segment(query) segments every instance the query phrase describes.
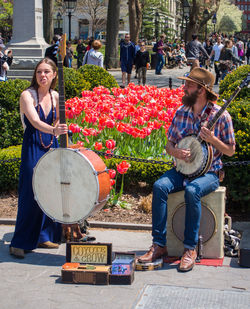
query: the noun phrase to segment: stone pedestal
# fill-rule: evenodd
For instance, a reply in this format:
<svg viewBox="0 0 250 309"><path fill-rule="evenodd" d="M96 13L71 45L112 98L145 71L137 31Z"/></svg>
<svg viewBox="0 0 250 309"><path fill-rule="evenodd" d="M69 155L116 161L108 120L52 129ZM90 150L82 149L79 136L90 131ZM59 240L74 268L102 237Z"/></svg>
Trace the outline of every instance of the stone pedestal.
<svg viewBox="0 0 250 309"><path fill-rule="evenodd" d="M8 78L12 78L31 79L35 66L44 56L45 50L48 46L43 37L43 13L42 0L14 0L13 17L13 37L8 46L13 52L13 63L9 72L8 73Z"/></svg>

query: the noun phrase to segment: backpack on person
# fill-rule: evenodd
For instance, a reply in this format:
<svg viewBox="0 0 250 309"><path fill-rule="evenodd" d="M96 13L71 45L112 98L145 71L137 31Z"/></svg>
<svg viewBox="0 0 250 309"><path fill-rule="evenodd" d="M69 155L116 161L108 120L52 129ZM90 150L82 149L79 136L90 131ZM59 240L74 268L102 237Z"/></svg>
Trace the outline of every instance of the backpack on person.
<svg viewBox="0 0 250 309"><path fill-rule="evenodd" d="M152 48L153 52L157 52L158 50L158 42L156 42L153 46L153 50Z"/></svg>

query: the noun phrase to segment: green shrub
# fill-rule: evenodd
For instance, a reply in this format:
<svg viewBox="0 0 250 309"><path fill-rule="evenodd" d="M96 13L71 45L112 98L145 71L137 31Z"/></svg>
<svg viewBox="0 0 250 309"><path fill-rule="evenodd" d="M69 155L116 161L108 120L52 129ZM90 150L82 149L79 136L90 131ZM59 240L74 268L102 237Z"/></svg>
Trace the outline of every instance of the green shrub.
<svg viewBox="0 0 250 309"><path fill-rule="evenodd" d="M131 161L127 160L130 164L131 165L127 172L125 176L124 188L129 187L132 185L136 185L140 182L145 182L149 185L152 186L156 180L168 170L172 168L173 166L171 161L169 161L170 165L166 164L154 164L141 162ZM118 164L123 160L114 158L108 159L104 159L102 158L104 161L107 167L111 169L116 169L116 164ZM118 180L118 186L119 186L121 178L122 177L118 177L117 182Z"/></svg>
<svg viewBox="0 0 250 309"><path fill-rule="evenodd" d="M92 65L85 65L81 67L78 70L83 76L86 81L90 82L91 86L90 90L101 85L111 90L114 87L118 87L118 85L114 77L110 74L104 69L98 66Z"/></svg>
<svg viewBox="0 0 250 309"><path fill-rule="evenodd" d="M91 84L88 81L84 80L83 75L79 72L76 70L72 68L68 68L64 67L63 72L64 70L64 77L65 95L65 99L67 100L74 97L81 97L81 94L83 90L88 90L91 88ZM59 91L58 90L58 85L57 85L55 90Z"/></svg>
<svg viewBox="0 0 250 309"><path fill-rule="evenodd" d="M23 80L15 79L17 80L9 80L5 82L0 82L0 148L6 148L12 145L19 145L22 141L23 133L23 129L21 123L19 109L19 99L22 91L27 88L30 84L30 82Z"/></svg>
<svg viewBox="0 0 250 309"><path fill-rule="evenodd" d="M226 76L224 80L220 82L219 92L220 96L220 100L219 101L222 99L227 99L233 94L236 89L247 76L247 75L250 71L250 65L243 65ZM249 98L250 100L250 93L249 89L246 87L241 90L239 94L237 95L236 100Z"/></svg>
<svg viewBox="0 0 250 309"><path fill-rule="evenodd" d="M250 119L250 100L243 100L238 101L234 101L228 108L228 110L232 118L234 127L236 142L236 151L235 155L231 158L225 157L225 161L232 161L232 158L234 161L238 160L242 161L246 160L250 160Z"/></svg>
<svg viewBox="0 0 250 309"><path fill-rule="evenodd" d="M235 99L231 103L227 109L232 117L234 127L236 143L236 151L234 156L232 157L223 156L223 162L238 161L246 161L250 160L250 109L250 90L245 86L240 92ZM243 213L250 210L250 198L249 175L249 166L245 165L233 166L229 166L224 167L226 176L222 184L227 187L227 199L229 210L232 210L236 207ZM240 67L236 70L226 76L226 77L220 84L220 97L219 102L221 106L223 103L222 99L228 99L233 94L235 90L241 83L243 79L245 79L250 70L250 65L246 65Z"/></svg>
<svg viewBox="0 0 250 309"><path fill-rule="evenodd" d="M18 186L19 171L20 167L21 159L20 161L21 155L21 145L17 145L19 146L12 146L8 148L2 149L0 151L0 192L4 192L14 190L16 190ZM9 160L10 160L10 162L2 162Z"/></svg>

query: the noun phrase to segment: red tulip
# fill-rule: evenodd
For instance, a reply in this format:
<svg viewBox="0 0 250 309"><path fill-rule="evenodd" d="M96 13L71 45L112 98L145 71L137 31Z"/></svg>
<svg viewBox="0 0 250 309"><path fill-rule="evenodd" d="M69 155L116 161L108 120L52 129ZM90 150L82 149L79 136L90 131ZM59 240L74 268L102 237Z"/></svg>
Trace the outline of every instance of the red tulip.
<svg viewBox="0 0 250 309"><path fill-rule="evenodd" d="M109 169L109 174L110 178L115 178L116 174L116 171L113 169Z"/></svg>
<svg viewBox="0 0 250 309"><path fill-rule="evenodd" d="M69 126L69 130L73 131L71 132L74 133L80 133L81 132L81 128L76 124L71 123Z"/></svg>
<svg viewBox="0 0 250 309"><path fill-rule="evenodd" d="M99 151L100 150L101 150L103 146L101 142L95 142L94 148Z"/></svg>
<svg viewBox="0 0 250 309"><path fill-rule="evenodd" d="M77 141L77 145L80 145L78 146L83 147L84 145L85 144L81 141Z"/></svg>
<svg viewBox="0 0 250 309"><path fill-rule="evenodd" d="M107 154L112 154L110 155L105 156L106 159L110 159L112 157L113 153L111 150L107 150L106 153Z"/></svg>
<svg viewBox="0 0 250 309"><path fill-rule="evenodd" d="M111 139L110 139L106 141L106 146L107 148L112 150L113 149L114 149L116 144L115 140Z"/></svg>
<svg viewBox="0 0 250 309"><path fill-rule="evenodd" d="M125 174L130 166L132 166L126 161L122 161L121 163L117 165L117 171L121 174Z"/></svg>
<svg viewBox="0 0 250 309"><path fill-rule="evenodd" d="M114 128L115 124L115 121L111 119L108 119L106 122L107 129L108 128Z"/></svg>
<svg viewBox="0 0 250 309"><path fill-rule="evenodd" d="M113 186L114 185L116 181L114 179L110 179L110 185Z"/></svg>

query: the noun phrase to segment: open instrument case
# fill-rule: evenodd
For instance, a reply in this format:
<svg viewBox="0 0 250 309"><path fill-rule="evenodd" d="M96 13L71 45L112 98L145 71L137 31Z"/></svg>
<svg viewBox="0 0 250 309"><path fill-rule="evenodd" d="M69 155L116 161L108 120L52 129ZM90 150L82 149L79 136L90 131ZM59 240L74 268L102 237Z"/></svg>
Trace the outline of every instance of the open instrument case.
<svg viewBox="0 0 250 309"><path fill-rule="evenodd" d="M135 253L119 252L113 252L114 260L112 261L112 243L98 243L88 242L84 243L74 242L70 242L66 244L66 263L62 266L61 273L61 278L63 283L73 283L78 284L78 283L99 285L118 284L125 285L130 284L134 281L135 258Z"/></svg>

